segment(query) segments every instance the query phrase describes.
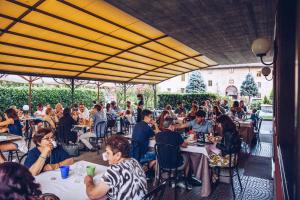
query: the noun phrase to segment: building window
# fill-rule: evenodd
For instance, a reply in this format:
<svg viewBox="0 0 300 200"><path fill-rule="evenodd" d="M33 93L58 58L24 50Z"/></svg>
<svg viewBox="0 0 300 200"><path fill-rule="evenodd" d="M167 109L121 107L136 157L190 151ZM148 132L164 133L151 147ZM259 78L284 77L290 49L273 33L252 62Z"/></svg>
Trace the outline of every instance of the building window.
<svg viewBox="0 0 300 200"><path fill-rule="evenodd" d="M230 73L234 73L234 68L230 68L229 71Z"/></svg>
<svg viewBox="0 0 300 200"><path fill-rule="evenodd" d="M261 71L258 71L257 73L257 77L261 77Z"/></svg>
<svg viewBox="0 0 300 200"><path fill-rule="evenodd" d="M261 93L258 93L257 96L257 98L261 98Z"/></svg>
<svg viewBox="0 0 300 200"><path fill-rule="evenodd" d="M167 88L167 91L170 92L171 92L171 88Z"/></svg>
<svg viewBox="0 0 300 200"><path fill-rule="evenodd" d="M234 80L232 79L230 79L229 82L230 85L233 85L234 84Z"/></svg>
<svg viewBox="0 0 300 200"><path fill-rule="evenodd" d="M181 81L183 81L184 83L185 79L185 74L182 74L181 77Z"/></svg>
<svg viewBox="0 0 300 200"><path fill-rule="evenodd" d="M185 92L185 88L181 88L181 93L184 93Z"/></svg>
<svg viewBox="0 0 300 200"><path fill-rule="evenodd" d="M208 86L212 86L212 80L208 80Z"/></svg>
<svg viewBox="0 0 300 200"><path fill-rule="evenodd" d="M261 88L261 82L257 82L258 88Z"/></svg>

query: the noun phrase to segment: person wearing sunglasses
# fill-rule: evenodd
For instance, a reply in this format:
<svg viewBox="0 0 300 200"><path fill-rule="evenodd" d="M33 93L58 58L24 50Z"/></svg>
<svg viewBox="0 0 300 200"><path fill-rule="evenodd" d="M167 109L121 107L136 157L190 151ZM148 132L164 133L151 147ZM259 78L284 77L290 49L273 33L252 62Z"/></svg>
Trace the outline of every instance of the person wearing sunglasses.
<svg viewBox="0 0 300 200"><path fill-rule="evenodd" d="M33 142L35 143L36 147L29 151L29 152L24 164L29 170L33 176L35 176L44 171L49 171L58 169L61 165L70 165L74 163L73 158L69 156L69 155L61 146L57 146L52 130L49 128L40 128L37 132L33 137Z"/></svg>

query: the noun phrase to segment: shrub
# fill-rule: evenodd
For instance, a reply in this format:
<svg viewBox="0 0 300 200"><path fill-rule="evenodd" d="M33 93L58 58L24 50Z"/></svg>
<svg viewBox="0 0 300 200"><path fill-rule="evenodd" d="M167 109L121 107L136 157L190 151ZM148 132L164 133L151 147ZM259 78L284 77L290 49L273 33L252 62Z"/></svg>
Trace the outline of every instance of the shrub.
<svg viewBox="0 0 300 200"><path fill-rule="evenodd" d="M59 102L63 104L64 107L72 105L71 91L69 88L47 87L32 87L32 104L34 111L38 103L44 104L49 103L53 107ZM22 108L23 105L28 104L28 87L24 86L10 87L6 87L0 86L0 110L3 111L7 109L10 105L15 105L19 108ZM97 99L97 92L95 90L79 88L74 90L74 102L82 102L88 107L92 107L92 101ZM103 101L103 95L101 92L100 97Z"/></svg>
<svg viewBox="0 0 300 200"><path fill-rule="evenodd" d="M265 97L264 95L263 104L271 104L271 102L266 95Z"/></svg>
<svg viewBox="0 0 300 200"><path fill-rule="evenodd" d="M195 100L198 102L199 105L202 101L209 99L212 101L214 101L219 97L215 94L209 93L200 93L196 94L159 94L158 97L158 107L162 109L163 108L164 108L166 104L170 104L174 110L176 107L177 102L183 102L184 105L186 109L190 110L191 108L191 103L194 99Z"/></svg>
<svg viewBox="0 0 300 200"><path fill-rule="evenodd" d="M261 110L261 107L262 101L256 101L252 102L250 106L251 110L255 108L255 109L260 110Z"/></svg>

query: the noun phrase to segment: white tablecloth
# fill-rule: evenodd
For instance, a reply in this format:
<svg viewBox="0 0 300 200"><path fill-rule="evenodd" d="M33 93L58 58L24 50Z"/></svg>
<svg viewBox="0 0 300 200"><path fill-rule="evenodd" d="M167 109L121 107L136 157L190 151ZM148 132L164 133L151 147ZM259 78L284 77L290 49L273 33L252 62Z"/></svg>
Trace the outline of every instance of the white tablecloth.
<svg viewBox="0 0 300 200"><path fill-rule="evenodd" d="M13 135L15 134L5 133L0 133L0 142L8 142L12 141L21 140L22 138L21 136Z"/></svg>
<svg viewBox="0 0 300 200"><path fill-rule="evenodd" d="M208 156L207 149L204 145L203 147L201 146L193 145L189 145L185 148L181 147L181 151L186 152L195 153L199 153L205 155L207 158ZM149 142L149 147L154 147L156 142L155 139L151 139ZM129 138L127 139L132 139L132 135L124 135L124 137Z"/></svg>
<svg viewBox="0 0 300 200"><path fill-rule="evenodd" d="M71 170L68 179L62 179L61 176L60 170L44 172L39 175L35 177L37 183L41 184L41 189L43 193L52 193L59 197L62 200L87 200L89 199L86 194L86 188L84 182L84 178L87 172L85 172L84 176L80 177L76 176L74 170L76 165L81 164L86 170L86 166L89 165L96 166L96 170L94 180L97 184L99 182L100 178L108 167L100 165L84 161L80 161L70 166ZM75 181L80 179L80 183Z"/></svg>
<svg viewBox="0 0 300 200"><path fill-rule="evenodd" d="M207 157L208 157L207 148L205 146L189 145L185 148L182 147L180 148L182 152L198 153L205 155ZM153 146L157 143L156 142L153 138L151 141L150 139L149 146L150 147L155 147Z"/></svg>

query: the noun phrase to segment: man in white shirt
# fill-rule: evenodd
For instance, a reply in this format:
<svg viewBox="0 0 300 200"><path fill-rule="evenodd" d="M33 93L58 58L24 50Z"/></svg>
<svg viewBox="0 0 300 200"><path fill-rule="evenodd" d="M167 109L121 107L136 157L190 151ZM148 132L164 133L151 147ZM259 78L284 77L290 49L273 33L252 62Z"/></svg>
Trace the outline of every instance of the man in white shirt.
<svg viewBox="0 0 300 200"><path fill-rule="evenodd" d="M79 119L83 121L84 124L88 123L90 118L90 114L88 109L87 109L83 103L80 103L79 106L79 112L78 110L79 115Z"/></svg>
<svg viewBox="0 0 300 200"><path fill-rule="evenodd" d="M37 106L37 110L34 114L35 117L38 118L42 118L46 115L45 114L43 111L43 106L40 102Z"/></svg>

